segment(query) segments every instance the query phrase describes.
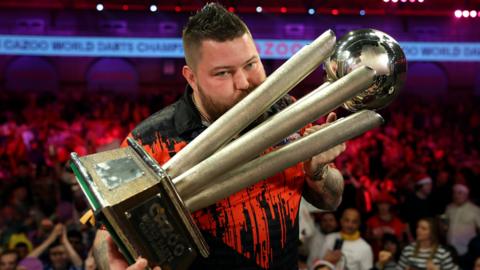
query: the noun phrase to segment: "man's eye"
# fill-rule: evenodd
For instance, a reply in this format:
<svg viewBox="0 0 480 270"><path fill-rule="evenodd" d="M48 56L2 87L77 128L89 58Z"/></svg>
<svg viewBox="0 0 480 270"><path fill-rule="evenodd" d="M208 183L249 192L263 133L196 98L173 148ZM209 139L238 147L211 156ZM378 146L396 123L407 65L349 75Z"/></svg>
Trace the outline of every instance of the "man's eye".
<svg viewBox="0 0 480 270"><path fill-rule="evenodd" d="M254 68L255 64L254 62L250 62L252 63L248 63L245 67L245 69L250 70Z"/></svg>
<svg viewBox="0 0 480 270"><path fill-rule="evenodd" d="M230 73L227 71L222 71L215 73L215 76L222 77L224 77L228 75Z"/></svg>

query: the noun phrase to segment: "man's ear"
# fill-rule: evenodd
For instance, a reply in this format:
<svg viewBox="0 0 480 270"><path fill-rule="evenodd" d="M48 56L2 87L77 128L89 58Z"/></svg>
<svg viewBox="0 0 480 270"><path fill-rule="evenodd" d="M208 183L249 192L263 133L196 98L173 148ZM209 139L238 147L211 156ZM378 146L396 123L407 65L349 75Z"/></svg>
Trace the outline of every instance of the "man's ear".
<svg viewBox="0 0 480 270"><path fill-rule="evenodd" d="M197 90L196 87L197 86L196 77L193 71L188 65L184 65L182 69L182 74L187 81L191 88L195 91Z"/></svg>

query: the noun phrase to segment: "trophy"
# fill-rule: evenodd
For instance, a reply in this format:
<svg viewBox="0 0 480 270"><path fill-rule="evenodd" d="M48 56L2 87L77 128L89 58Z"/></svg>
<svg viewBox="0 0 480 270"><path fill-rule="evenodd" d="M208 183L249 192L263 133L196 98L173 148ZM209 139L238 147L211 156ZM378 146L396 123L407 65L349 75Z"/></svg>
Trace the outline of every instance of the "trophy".
<svg viewBox="0 0 480 270"><path fill-rule="evenodd" d="M120 249L131 264L140 255L148 260L150 268L159 265L163 269L187 269L198 255L207 257L209 253L208 245L189 213L206 207L278 172L316 155L382 124L384 119L373 110L386 106L397 95L404 82L406 73L406 62L404 54L397 42L386 34L372 29L351 31L337 43L332 31L327 31L297 52L252 92L213 123L202 133L164 164L158 164L133 138L128 138L128 147L111 150L81 157L72 152L72 166L78 182L98 222L105 226ZM236 136L316 68L326 60L327 81L310 93L234 140ZM354 113L336 121L311 134L262 156L264 150L274 145L311 122L342 105Z"/></svg>

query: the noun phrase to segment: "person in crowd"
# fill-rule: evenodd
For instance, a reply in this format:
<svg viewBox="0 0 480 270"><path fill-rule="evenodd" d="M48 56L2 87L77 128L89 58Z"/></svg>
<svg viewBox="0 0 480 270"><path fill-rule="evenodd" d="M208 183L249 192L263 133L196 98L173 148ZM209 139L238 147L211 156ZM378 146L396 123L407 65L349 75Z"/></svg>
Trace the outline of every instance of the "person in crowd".
<svg viewBox="0 0 480 270"><path fill-rule="evenodd" d="M419 220L424 217L432 217L434 212L431 203L430 198L430 194L432 190L432 181L431 177L424 173L420 173L415 178L415 193L408 196L403 204L401 209L401 213L404 219L409 224L410 230L415 236L416 231L416 227ZM412 211L413 208L416 211Z"/></svg>
<svg viewBox="0 0 480 270"><path fill-rule="evenodd" d="M412 239L407 225L401 221L391 209L395 205L397 204L397 200L390 194L386 192L382 192L375 199L377 211L375 215L369 218L366 223L367 231L366 238L372 246L374 254L378 254L382 247L382 242L384 234L393 234L401 241L406 239L408 244Z"/></svg>
<svg viewBox="0 0 480 270"><path fill-rule="evenodd" d="M399 241L395 235L389 233L385 233L382 238L383 246L381 251L379 251L378 258L375 264L373 269L384 270L395 270L397 267L397 262L400 256L401 247Z"/></svg>
<svg viewBox="0 0 480 270"><path fill-rule="evenodd" d="M319 212L313 214L315 222L315 229L313 235L309 240L308 247L308 255L307 264L311 266L313 262L318 254L318 253L322 248L325 242L325 237L329 234L338 231L338 223L337 218L333 212Z"/></svg>
<svg viewBox="0 0 480 270"><path fill-rule="evenodd" d="M18 254L13 250L8 250L0 254L0 270L16 270L16 269L18 262Z"/></svg>
<svg viewBox="0 0 480 270"><path fill-rule="evenodd" d="M361 219L359 211L353 208L349 208L343 211L340 221L341 232L331 233L325 237L325 242L321 250L318 254L313 263L314 265L318 265L320 260L325 265L338 269L363 270L370 270L373 266L373 255L371 247L361 236L359 231Z"/></svg>
<svg viewBox="0 0 480 270"><path fill-rule="evenodd" d="M452 203L448 205L445 215L449 223L447 235L447 239L448 243L454 246L460 256L466 255L468 244L476 235L480 228L480 208L476 205L469 201L469 189L466 184L458 183L453 186L453 198Z"/></svg>
<svg viewBox="0 0 480 270"><path fill-rule="evenodd" d="M211 206L192 213L212 252L208 258L197 257L191 268L206 269L243 269L248 268L277 269L293 268L297 266L298 242L298 209L302 196L316 207L322 209L333 210L340 204L343 187L343 177L337 169L329 165L345 148L345 144L340 144L290 168L285 171L238 192L227 198L222 200ZM189 19L183 33L183 38L186 64L181 71L188 84L184 95L172 105L154 114L138 125L129 136L136 140L162 165L227 111L250 93L266 79L266 74L250 31L240 18L217 3L209 3ZM285 95L272 105L258 121L267 119L295 101L291 96ZM309 126L301 129L295 136L290 136L286 143L295 137L311 134L322 126ZM94 253L98 265L104 265L97 260L107 258L107 252L99 246ZM327 124L336 120L336 113L330 113L327 117ZM143 268L145 261L140 259L132 268ZM100 237L106 237L106 231L100 231L96 234ZM224 216L235 217L224 220ZM274 150L278 145L268 150Z"/></svg>
<svg viewBox="0 0 480 270"><path fill-rule="evenodd" d="M35 258L39 259L44 252L48 252L48 261L44 262L44 269L49 270L81 270L82 268L83 262L80 256L76 251L68 239L66 228L63 224L56 224L50 235L46 239L46 240L34 249L26 258Z"/></svg>
<svg viewBox="0 0 480 270"><path fill-rule="evenodd" d="M449 251L442 246L439 241L438 230L438 221L433 218L421 218L418 222L416 233L416 240L403 249L398 264L398 269L422 269L433 270L440 269L445 270L454 269L458 269L458 266L454 263Z"/></svg>

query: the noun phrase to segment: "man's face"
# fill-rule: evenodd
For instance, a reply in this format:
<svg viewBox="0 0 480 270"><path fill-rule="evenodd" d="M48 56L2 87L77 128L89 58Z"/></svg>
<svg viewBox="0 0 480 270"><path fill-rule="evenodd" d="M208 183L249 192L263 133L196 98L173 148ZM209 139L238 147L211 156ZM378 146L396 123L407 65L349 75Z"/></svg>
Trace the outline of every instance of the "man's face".
<svg viewBox="0 0 480 270"><path fill-rule="evenodd" d="M209 121L213 122L247 95L260 84L265 80L266 76L255 45L250 35L246 33L242 36L229 41L221 42L210 40L203 40L194 69L186 67L191 72L186 75L184 67L184 75L194 91L194 97L197 104L206 115Z"/></svg>
<svg viewBox="0 0 480 270"><path fill-rule="evenodd" d="M321 218L320 221L320 226L323 233L327 234L335 231L337 227L337 221L333 213L324 213Z"/></svg>
<svg viewBox="0 0 480 270"><path fill-rule="evenodd" d="M49 255L53 268L58 269L64 268L68 263L69 259L64 246L62 245L58 245L53 247L49 249Z"/></svg>
<svg viewBox="0 0 480 270"><path fill-rule="evenodd" d="M465 191L460 189L454 188L453 191L453 202L458 205L461 205L465 203L468 199L468 191Z"/></svg>
<svg viewBox="0 0 480 270"><path fill-rule="evenodd" d="M15 270L17 262L17 255L13 253L9 253L2 255L0 258L0 270Z"/></svg>
<svg viewBox="0 0 480 270"><path fill-rule="evenodd" d="M357 231L360 225L360 217L358 212L352 209L347 209L343 214L341 220L340 219L341 227L341 228L344 233L351 234Z"/></svg>

